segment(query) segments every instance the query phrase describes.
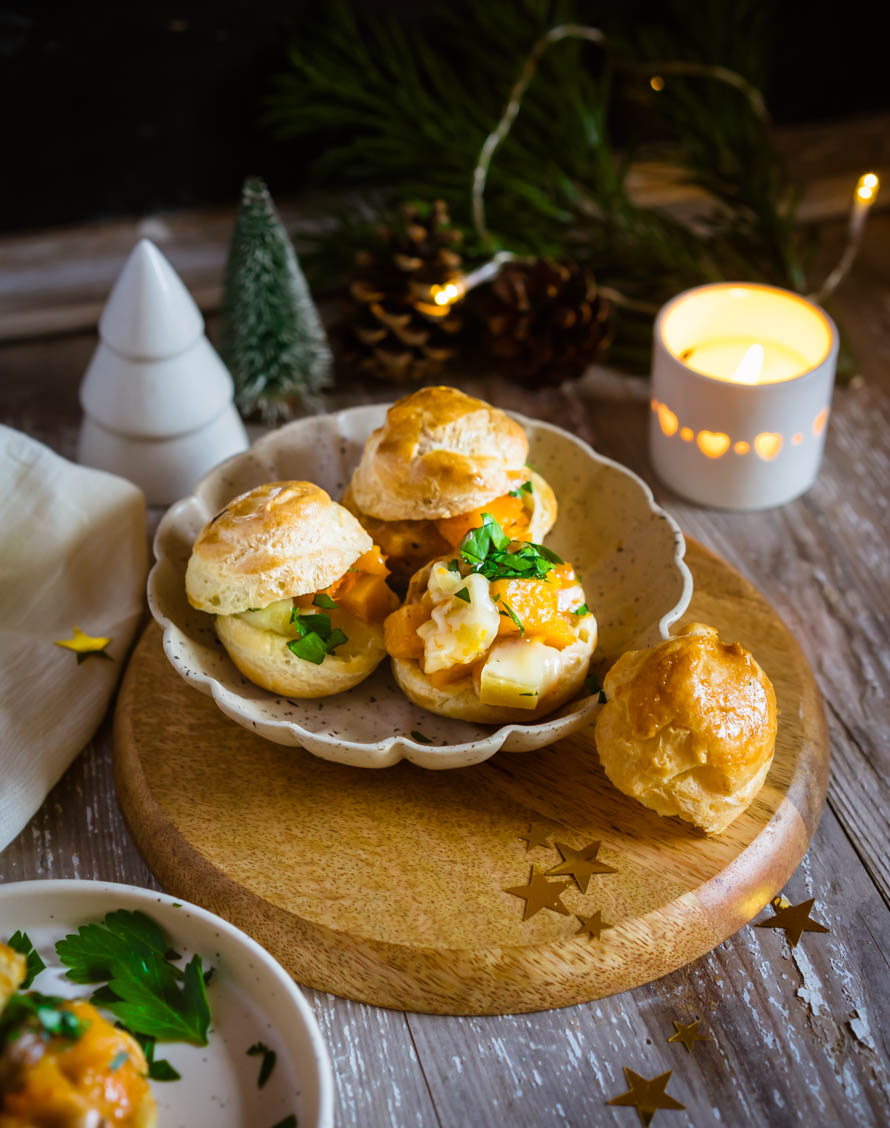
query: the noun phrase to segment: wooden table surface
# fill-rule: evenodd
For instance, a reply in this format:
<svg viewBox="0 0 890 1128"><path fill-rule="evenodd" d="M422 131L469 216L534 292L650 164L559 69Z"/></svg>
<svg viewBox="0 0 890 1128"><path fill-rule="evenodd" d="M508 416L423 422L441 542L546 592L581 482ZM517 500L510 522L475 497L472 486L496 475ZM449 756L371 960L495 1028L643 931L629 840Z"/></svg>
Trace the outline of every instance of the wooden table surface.
<svg viewBox="0 0 890 1128"><path fill-rule="evenodd" d="M624 1065L648 1077L672 1069L668 1090L687 1110L658 1112L656 1125L885 1125L890 1122L890 833L887 820L890 561L887 544L890 527L890 215L874 216L862 256L833 303L857 351L864 381L836 392L821 475L809 494L784 508L758 513L723 513L686 505L655 482L646 452L647 382L596 370L578 384L527 392L500 381L474 381L468 388L503 406L564 425L643 476L686 531L730 562L762 591L789 625L812 664L825 699L834 756L828 802L810 852L784 891L793 903L815 896L816 914L831 930L829 935L809 933L791 950L781 932L747 927L698 962L658 981L604 1001L544 1013L490 1018L445 1018L393 1012L307 991L335 1064L339 1126L388 1126L526 1128L637 1124L633 1109L606 1107L604 1102L625 1090ZM102 879L158 887L134 846L118 806L112 781L109 719L17 839L0 856L0 882L56 877ZM0 418L72 457L79 416L76 389L96 340L92 332L6 343L0 349ZM666 1041L677 1021L698 1019L708 1038L690 1053ZM377 386L343 392L333 404L390 398L393 390ZM826 236L839 246L840 226Z"/></svg>

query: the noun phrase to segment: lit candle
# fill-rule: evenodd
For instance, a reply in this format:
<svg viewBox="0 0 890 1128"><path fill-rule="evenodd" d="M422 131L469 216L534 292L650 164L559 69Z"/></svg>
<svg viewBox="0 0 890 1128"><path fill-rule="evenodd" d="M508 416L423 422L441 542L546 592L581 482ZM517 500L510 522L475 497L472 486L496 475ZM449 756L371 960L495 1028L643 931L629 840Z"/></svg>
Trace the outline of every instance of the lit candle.
<svg viewBox="0 0 890 1128"><path fill-rule="evenodd" d="M821 458L839 344L835 327L823 310L798 295L778 288L756 284L724 283L692 289L669 302L657 316L653 352L650 445L653 464L660 477L681 495L703 504L726 508L753 509L782 504L803 492L813 481Z"/></svg>

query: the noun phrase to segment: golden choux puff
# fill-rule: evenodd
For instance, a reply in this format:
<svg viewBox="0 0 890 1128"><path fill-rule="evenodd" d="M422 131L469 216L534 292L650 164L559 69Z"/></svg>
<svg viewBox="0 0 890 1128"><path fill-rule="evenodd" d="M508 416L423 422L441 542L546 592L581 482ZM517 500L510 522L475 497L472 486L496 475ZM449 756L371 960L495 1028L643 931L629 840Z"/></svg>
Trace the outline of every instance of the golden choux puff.
<svg viewBox="0 0 890 1128"><path fill-rule="evenodd" d="M773 759L777 727L776 699L772 684L751 653L738 643L722 643L713 627L692 623L679 635L645 650L627 652L614 664L603 682L607 700L597 719L595 734L600 760L609 779L620 790L663 816L679 816L710 834L720 833L749 805L762 786Z"/></svg>

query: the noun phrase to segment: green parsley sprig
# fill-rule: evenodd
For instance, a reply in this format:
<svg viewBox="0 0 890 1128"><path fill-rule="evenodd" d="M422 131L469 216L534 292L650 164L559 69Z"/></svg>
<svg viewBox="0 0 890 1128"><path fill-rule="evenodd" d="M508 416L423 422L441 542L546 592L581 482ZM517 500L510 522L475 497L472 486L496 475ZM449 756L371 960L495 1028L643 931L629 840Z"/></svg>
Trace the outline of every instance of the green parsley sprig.
<svg viewBox="0 0 890 1128"><path fill-rule="evenodd" d="M272 1073L277 1061L277 1053L262 1042L256 1042L249 1047L245 1053L249 1056L263 1055L257 1082L257 1087L262 1090Z"/></svg>
<svg viewBox="0 0 890 1128"><path fill-rule="evenodd" d="M520 497L524 494L533 495L533 484L531 480L527 480L520 486L517 489L509 491L509 496L516 497Z"/></svg>
<svg viewBox="0 0 890 1128"><path fill-rule="evenodd" d="M555 566L563 563L562 558L545 546L524 541L511 551L510 540L494 517L485 511L482 515L483 525L465 534L460 546L460 555L473 571L480 573L490 580L514 578L537 579L544 578Z"/></svg>
<svg viewBox="0 0 890 1128"><path fill-rule="evenodd" d="M346 643L349 639L340 628L332 628L330 616L321 613L301 614L295 607L290 617L300 633L300 637L287 643L288 649L297 657L320 666L326 657L338 647Z"/></svg>
<svg viewBox="0 0 890 1128"><path fill-rule="evenodd" d="M55 947L60 960L68 969L67 977L78 983L108 982L93 993L91 1001L109 1010L131 1032L163 1041L184 1041L206 1046L210 1017L201 957L195 954L183 970L174 967L167 957L172 954L169 938L159 925L140 911L118 910L106 915L102 924L87 924L58 942Z"/></svg>

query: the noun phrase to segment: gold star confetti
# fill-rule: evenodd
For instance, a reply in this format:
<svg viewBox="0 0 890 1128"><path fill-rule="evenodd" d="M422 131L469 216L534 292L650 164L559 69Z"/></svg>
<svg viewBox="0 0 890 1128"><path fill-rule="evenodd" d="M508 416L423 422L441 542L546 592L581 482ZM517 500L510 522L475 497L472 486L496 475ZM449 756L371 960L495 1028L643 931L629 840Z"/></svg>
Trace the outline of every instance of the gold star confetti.
<svg viewBox="0 0 890 1128"><path fill-rule="evenodd" d="M627 1092L606 1102L607 1105L635 1107L641 1123L645 1128L651 1123L656 1111L660 1109L673 1110L684 1110L685 1106L666 1093L665 1089L672 1071L668 1071L651 1079L646 1079L629 1068L624 1067L625 1078L629 1087Z"/></svg>
<svg viewBox="0 0 890 1128"><path fill-rule="evenodd" d="M772 903L775 915L770 919L757 923L755 927L764 928L780 928L784 930L791 948L796 946L804 931L828 933L830 929L817 921L811 919L809 915L814 904L815 898L809 899L797 905L790 905L782 906L781 898L775 898Z"/></svg>
<svg viewBox="0 0 890 1128"><path fill-rule="evenodd" d="M546 872L549 876L569 875L573 877L581 892L586 894L591 875L617 872L614 868L596 860L601 845L601 841L596 841L580 850L576 850L558 841L555 844L564 861Z"/></svg>
<svg viewBox="0 0 890 1128"><path fill-rule="evenodd" d="M599 939L602 932L615 926L602 920L601 910L597 910L593 915L587 917L576 914L578 919L581 923L581 927L575 935L586 934L590 935L592 939Z"/></svg>
<svg viewBox="0 0 890 1128"><path fill-rule="evenodd" d="M696 1020L690 1024L686 1025L674 1020L673 1025L675 1026L676 1032L666 1040L670 1043L677 1042L682 1043L687 1051L691 1053L695 1043L708 1040L706 1036L700 1033L698 1029L700 1020Z"/></svg>
<svg viewBox="0 0 890 1128"><path fill-rule="evenodd" d="M523 921L533 916L544 907L567 916L568 911L560 899L560 894L569 886L571 882L550 882L536 867L532 866L528 885L507 888L503 891L526 901Z"/></svg>
<svg viewBox="0 0 890 1128"><path fill-rule="evenodd" d="M54 645L70 650L76 654L78 665L90 657L95 657L112 660L105 650L111 639L106 637L92 637L83 632L78 626L73 626L73 638L65 640L55 640Z"/></svg>
<svg viewBox="0 0 890 1128"><path fill-rule="evenodd" d="M550 843L549 838L545 829L530 824L527 833L519 836L519 839L526 842L526 853L538 846L550 848Z"/></svg>

